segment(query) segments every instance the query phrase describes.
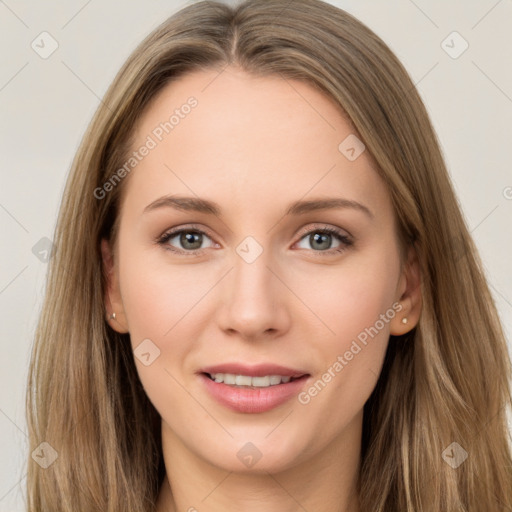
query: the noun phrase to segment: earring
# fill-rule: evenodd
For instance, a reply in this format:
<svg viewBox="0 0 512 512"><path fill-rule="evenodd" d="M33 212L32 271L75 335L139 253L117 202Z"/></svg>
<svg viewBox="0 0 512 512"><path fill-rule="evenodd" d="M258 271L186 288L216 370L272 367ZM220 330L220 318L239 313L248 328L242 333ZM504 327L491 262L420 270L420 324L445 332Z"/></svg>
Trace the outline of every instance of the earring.
<svg viewBox="0 0 512 512"><path fill-rule="evenodd" d="M112 314L108 315L107 319L114 319L114 321L116 317L116 313L114 311Z"/></svg>
<svg viewBox="0 0 512 512"><path fill-rule="evenodd" d="M405 317L400 321L404 324L407 324L408 322L408 321L407 317Z"/></svg>

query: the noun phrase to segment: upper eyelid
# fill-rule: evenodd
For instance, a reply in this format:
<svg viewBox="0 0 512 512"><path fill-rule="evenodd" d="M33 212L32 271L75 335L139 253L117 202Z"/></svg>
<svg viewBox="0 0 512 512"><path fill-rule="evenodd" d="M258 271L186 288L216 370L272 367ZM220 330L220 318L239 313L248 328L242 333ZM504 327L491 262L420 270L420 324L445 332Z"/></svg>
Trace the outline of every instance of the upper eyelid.
<svg viewBox="0 0 512 512"><path fill-rule="evenodd" d="M164 231L157 239L159 240L165 237L173 237L183 232L197 232L208 236L213 239L214 237L208 229L200 227L193 225L181 227L174 229L174 228Z"/></svg>
<svg viewBox="0 0 512 512"><path fill-rule="evenodd" d="M333 234L337 234L344 237L343 232L346 233L346 237L352 239L353 237L346 229L324 223L320 225L322 223L312 223L316 225L310 227L306 227L299 231L301 238L306 235L312 232L317 231L321 231L325 230Z"/></svg>

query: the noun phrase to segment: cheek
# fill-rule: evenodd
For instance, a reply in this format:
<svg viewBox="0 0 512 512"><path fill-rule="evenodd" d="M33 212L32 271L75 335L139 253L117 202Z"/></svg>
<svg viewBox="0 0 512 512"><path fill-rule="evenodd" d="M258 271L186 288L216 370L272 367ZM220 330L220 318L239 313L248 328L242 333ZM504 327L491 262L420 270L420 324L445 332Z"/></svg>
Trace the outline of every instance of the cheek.
<svg viewBox="0 0 512 512"><path fill-rule="evenodd" d="M147 255L143 251L126 247L120 266L121 293L126 316L129 324L130 336L137 372L148 397L161 415L166 412L171 405L175 407L185 407L189 398L179 383L183 381L177 369L182 368L192 345L191 341L198 337L199 323L196 316L201 313L201 299L212 285L207 279L201 280L197 265L170 266L161 258L157 259ZM150 352L149 365L145 364L143 358L138 355Z"/></svg>
<svg viewBox="0 0 512 512"><path fill-rule="evenodd" d="M193 314L193 310L198 303L212 285L208 279L204 279L198 265L167 265L164 257L155 258L149 257L140 251L126 251L125 256L120 265L121 292L126 315L128 319L133 344L139 338L153 338L162 342L171 339L175 330L180 327L182 319L186 322L188 314ZM158 252L152 249L153 253Z"/></svg>
<svg viewBox="0 0 512 512"><path fill-rule="evenodd" d="M379 319L381 314L385 314L393 306L399 274L399 263L390 250L388 256L376 250L371 254L351 257L337 267L325 268L311 276L305 273L297 280L297 293L315 314L308 317L319 321L319 330L329 350L335 349L341 350L367 328L373 326ZM379 322L378 326L384 331L384 338L389 331L389 324L385 323L384 330Z"/></svg>
<svg viewBox="0 0 512 512"><path fill-rule="evenodd" d="M308 290L305 301L317 317L309 316L315 322L319 319L318 328L310 330L311 336L317 339L312 357L320 363L316 369L321 382L311 392L312 396L319 396L317 406L327 405L334 395L346 404L352 404L355 412L361 406L370 394L380 373L389 338L390 323L396 314L397 303L393 309L399 272L399 261L392 251L387 253L375 251L366 257L347 259L347 264L316 275L313 282L310 277L302 279L300 293L304 294ZM323 387L329 388L329 392L323 393Z"/></svg>

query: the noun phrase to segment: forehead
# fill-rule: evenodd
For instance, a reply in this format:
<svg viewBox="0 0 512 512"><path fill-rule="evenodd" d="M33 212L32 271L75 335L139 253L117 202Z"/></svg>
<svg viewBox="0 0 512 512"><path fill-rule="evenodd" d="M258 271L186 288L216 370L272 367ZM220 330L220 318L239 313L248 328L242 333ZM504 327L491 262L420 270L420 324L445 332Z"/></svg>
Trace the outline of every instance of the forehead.
<svg viewBox="0 0 512 512"><path fill-rule="evenodd" d="M276 201L290 202L308 194L325 195L337 192L354 200L363 198L381 208L390 208L387 193L370 157L364 150L357 159L351 161L343 152L345 142L355 136L350 122L345 119L340 108L330 98L307 83L276 76L253 76L235 67L222 70L211 69L192 72L167 85L153 100L141 118L136 129L132 151L136 151L145 145L152 147L138 163L130 176L126 194L145 206L159 195L175 192L208 197L215 195L218 201L239 204L263 205L262 201L271 197Z"/></svg>

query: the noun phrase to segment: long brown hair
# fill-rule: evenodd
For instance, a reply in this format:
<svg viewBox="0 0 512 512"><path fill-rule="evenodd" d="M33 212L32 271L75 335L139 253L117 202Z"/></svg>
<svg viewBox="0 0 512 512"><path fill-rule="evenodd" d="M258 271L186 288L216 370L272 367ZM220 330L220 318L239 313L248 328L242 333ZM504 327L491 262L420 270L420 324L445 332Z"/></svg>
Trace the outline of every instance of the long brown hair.
<svg viewBox="0 0 512 512"><path fill-rule="evenodd" d="M125 63L105 95L78 149L66 186L54 235L55 250L49 264L46 294L35 338L27 390L27 414L31 450L43 449L46 468L28 456L28 512L153 511L165 471L160 436L160 418L139 382L128 334L116 334L106 323L100 240L105 237L115 241L122 181L101 199L93 192L107 182L125 162L133 130L147 105L163 87L188 71L236 65L254 75L277 75L306 82L334 100L350 121L388 186L398 222L403 249L414 245L421 266L423 307L418 325L405 336L391 338L379 382L364 409L362 459L359 483L361 509L376 512L502 511L512 509L512 456L505 409L511 404L510 380L511 366L505 339L477 252L462 216L428 114L406 70L380 38L350 14L319 0L250 0L234 7L211 1L197 2L169 18L142 42Z"/></svg>

